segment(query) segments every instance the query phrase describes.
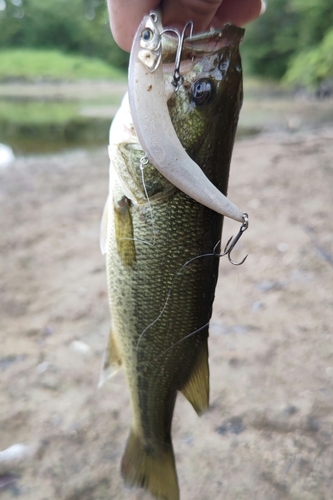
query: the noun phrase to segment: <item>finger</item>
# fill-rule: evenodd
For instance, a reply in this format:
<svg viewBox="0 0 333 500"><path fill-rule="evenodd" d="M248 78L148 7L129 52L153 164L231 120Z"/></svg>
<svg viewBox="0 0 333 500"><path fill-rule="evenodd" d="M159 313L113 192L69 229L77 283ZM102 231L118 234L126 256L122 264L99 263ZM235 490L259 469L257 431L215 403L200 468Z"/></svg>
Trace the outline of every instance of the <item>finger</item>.
<svg viewBox="0 0 333 500"><path fill-rule="evenodd" d="M194 32L196 33L205 31L211 24L217 11L221 5L222 0L164 0L162 6L163 26L172 26L181 30L190 19L193 23L194 27Z"/></svg>
<svg viewBox="0 0 333 500"><path fill-rule="evenodd" d="M149 13L149 11L157 8L161 0L107 0L109 13L111 30L115 41L122 49L129 52L131 49L132 42L136 31L144 15Z"/></svg>
<svg viewBox="0 0 333 500"><path fill-rule="evenodd" d="M171 26L182 29L188 20L192 20L194 24L194 32L201 32L206 30L211 27L219 28L228 22L238 25L243 25L259 16L264 10L264 2L259 0L164 0L162 4L163 14L163 26ZM160 0L140 0L140 2L131 0L107 0L109 10L111 31L116 42L124 51L130 51L133 38L137 28L141 21L143 16L151 10L155 9L160 5Z"/></svg>
<svg viewBox="0 0 333 500"><path fill-rule="evenodd" d="M238 26L242 26L260 16L264 12L265 8L265 3L261 0L224 0L218 10L211 26L215 28L219 28L226 23L230 23L234 24Z"/></svg>

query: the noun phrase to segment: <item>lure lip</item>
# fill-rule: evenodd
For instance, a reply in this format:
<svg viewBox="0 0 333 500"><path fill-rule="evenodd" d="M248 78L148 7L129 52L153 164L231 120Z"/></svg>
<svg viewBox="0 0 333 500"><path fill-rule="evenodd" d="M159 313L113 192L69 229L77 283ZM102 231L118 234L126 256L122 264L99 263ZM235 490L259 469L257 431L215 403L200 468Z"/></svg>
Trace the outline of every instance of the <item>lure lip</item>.
<svg viewBox="0 0 333 500"><path fill-rule="evenodd" d="M151 28L153 20L154 29L159 33L157 26L157 14L152 12L149 16L145 16L139 26L133 41L129 66L129 99L131 112L135 130L145 155L163 176L184 193L198 202L216 212L243 223L243 212L216 188L212 182L208 179L202 170L187 154L179 140L172 124L167 105L167 100L163 75L163 68L161 63L162 43L152 48L151 55L147 55L146 45L142 44L141 36L147 26ZM143 62L147 57L150 67ZM152 59L155 70L151 70Z"/></svg>

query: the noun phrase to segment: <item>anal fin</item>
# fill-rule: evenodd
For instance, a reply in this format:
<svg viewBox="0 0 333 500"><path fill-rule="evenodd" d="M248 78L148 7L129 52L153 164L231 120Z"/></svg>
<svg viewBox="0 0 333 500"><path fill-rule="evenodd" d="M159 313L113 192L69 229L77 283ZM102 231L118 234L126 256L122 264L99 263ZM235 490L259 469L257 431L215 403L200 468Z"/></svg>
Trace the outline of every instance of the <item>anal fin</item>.
<svg viewBox="0 0 333 500"><path fill-rule="evenodd" d="M154 453L145 449L144 445L132 429L129 437L124 455L122 460L121 469L122 476L125 482L126 486L131 487L142 488L153 496L157 500L179 500L179 489L174 456L172 445L168 444L162 443L162 449L158 452Z"/></svg>
<svg viewBox="0 0 333 500"><path fill-rule="evenodd" d="M203 344L198 355L196 362L188 380L181 391L186 398L192 405L194 409L199 416L203 414L207 409L209 405L209 376L208 353L208 349L207 338Z"/></svg>
<svg viewBox="0 0 333 500"><path fill-rule="evenodd" d="M115 375L120 369L122 365L122 361L118 346L115 338L111 328L108 341L105 352L104 357L103 365L99 381L98 387L101 387L105 380Z"/></svg>

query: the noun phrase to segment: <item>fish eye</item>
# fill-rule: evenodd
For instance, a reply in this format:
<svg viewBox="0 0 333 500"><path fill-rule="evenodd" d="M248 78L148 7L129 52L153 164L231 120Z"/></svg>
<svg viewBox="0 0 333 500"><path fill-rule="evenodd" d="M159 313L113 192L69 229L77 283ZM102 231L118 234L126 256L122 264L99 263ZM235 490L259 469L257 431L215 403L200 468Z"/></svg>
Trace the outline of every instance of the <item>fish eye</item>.
<svg viewBox="0 0 333 500"><path fill-rule="evenodd" d="M148 42L152 40L153 38L153 33L151 29L147 28L142 32L142 34L141 36L143 41Z"/></svg>
<svg viewBox="0 0 333 500"><path fill-rule="evenodd" d="M202 79L195 82L192 87L192 94L194 102L198 105L200 105L208 102L211 97L213 93L213 87L212 83L208 80L204 79Z"/></svg>

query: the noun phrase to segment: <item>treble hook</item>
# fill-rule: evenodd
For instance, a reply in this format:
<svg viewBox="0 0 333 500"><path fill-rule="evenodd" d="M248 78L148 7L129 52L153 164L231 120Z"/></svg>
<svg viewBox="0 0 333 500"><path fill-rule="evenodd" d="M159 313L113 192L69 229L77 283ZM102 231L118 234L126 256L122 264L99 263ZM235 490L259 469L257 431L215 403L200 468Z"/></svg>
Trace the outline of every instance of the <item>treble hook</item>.
<svg viewBox="0 0 333 500"><path fill-rule="evenodd" d="M172 32L176 34L178 38L178 45L175 60L175 69L174 67L173 77L171 83L175 88L176 92L183 83L183 79L180 73L181 58L185 37L186 32L188 27L190 27L189 39L191 38L193 33L193 22L189 20L185 25L183 29L181 35L178 30L173 28L165 28L162 32L161 30L161 35L166 32Z"/></svg>
<svg viewBox="0 0 333 500"><path fill-rule="evenodd" d="M222 254L217 254L218 257L222 257L226 255L228 255L228 259L230 263L236 266L240 266L244 263L248 256L248 254L244 257L242 261L238 263L234 262L231 257L231 252L234 248L242 235L248 228L249 224L249 220L248 215L247 213L243 213L242 218L243 218L243 222L241 227L238 233L235 238L231 237L228 241Z"/></svg>
<svg viewBox="0 0 333 500"><path fill-rule="evenodd" d="M183 79L181 75L180 76L180 71L181 57L185 38L185 34L187 30L188 27L190 27L190 32L189 37L191 38L192 37L193 29L193 23L194 22L190 21L185 24L182 33L180 37L175 60L175 66L173 76L173 78L171 82L174 86L176 90L177 91L182 83L183 83Z"/></svg>

